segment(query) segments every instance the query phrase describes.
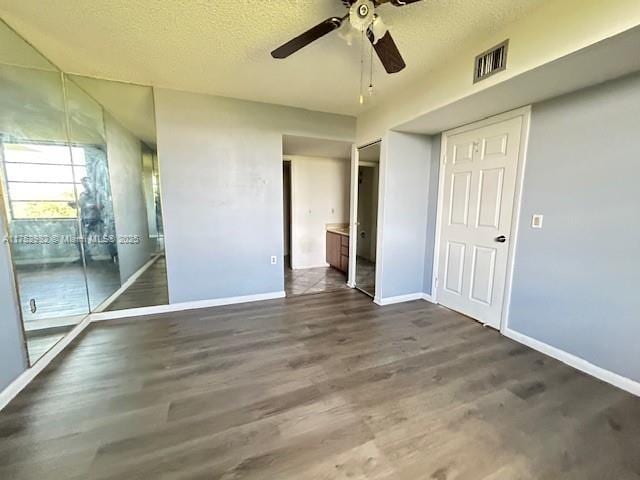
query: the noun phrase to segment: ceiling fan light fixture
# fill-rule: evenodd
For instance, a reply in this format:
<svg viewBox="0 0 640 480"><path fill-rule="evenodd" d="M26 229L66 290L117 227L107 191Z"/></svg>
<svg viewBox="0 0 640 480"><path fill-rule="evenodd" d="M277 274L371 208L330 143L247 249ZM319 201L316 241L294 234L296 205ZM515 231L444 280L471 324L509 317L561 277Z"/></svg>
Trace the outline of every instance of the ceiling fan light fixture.
<svg viewBox="0 0 640 480"><path fill-rule="evenodd" d="M344 22L343 27L339 30L338 35L346 42L348 46L352 46L354 42L354 39L358 38L359 32L355 29L353 27L350 22Z"/></svg>

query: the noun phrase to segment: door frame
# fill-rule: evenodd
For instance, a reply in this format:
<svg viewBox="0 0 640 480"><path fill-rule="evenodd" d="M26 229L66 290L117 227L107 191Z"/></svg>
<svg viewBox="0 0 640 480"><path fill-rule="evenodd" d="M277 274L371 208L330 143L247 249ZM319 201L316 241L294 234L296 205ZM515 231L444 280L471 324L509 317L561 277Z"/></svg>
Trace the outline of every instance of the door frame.
<svg viewBox="0 0 640 480"><path fill-rule="evenodd" d="M507 261L504 293L499 330L503 333L508 327L509 310L511 298L514 268L514 261L519 235L518 228L520 224L523 185L525 172L531 119L531 104L523 107L490 117L443 132L441 140L441 146L439 172L437 208L431 294L433 302L438 304L438 278L442 231L441 227L444 198L445 162L449 136L455 135L512 119L522 116L520 146L516 170L516 182L514 196L514 205L512 214L510 238L507 255Z"/></svg>
<svg viewBox="0 0 640 480"><path fill-rule="evenodd" d="M357 288L356 281L356 267L358 220L358 194L359 188L358 179L358 175L360 163L359 154L359 149L376 144L380 144L380 157L378 163L378 203L376 237L376 258L375 281L375 292L373 298L378 298L378 279L382 278L380 269L381 265L380 259L381 245L381 203L383 195L382 188L383 183L382 168L382 158L383 138L379 138L364 143L352 145L351 166L350 224L349 265L348 278L347 285L351 288Z"/></svg>

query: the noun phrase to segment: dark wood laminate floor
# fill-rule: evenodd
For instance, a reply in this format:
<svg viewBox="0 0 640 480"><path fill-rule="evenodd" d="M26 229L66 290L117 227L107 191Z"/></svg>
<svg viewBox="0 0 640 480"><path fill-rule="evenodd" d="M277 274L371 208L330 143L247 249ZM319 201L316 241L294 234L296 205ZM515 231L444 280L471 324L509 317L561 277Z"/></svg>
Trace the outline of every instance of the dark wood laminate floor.
<svg viewBox="0 0 640 480"><path fill-rule="evenodd" d="M636 480L640 472L640 400L503 337L465 317L423 301L378 307L365 295L352 290L161 315L152 318L95 323L0 414L0 478L93 479L433 479L514 480L523 479Z"/></svg>

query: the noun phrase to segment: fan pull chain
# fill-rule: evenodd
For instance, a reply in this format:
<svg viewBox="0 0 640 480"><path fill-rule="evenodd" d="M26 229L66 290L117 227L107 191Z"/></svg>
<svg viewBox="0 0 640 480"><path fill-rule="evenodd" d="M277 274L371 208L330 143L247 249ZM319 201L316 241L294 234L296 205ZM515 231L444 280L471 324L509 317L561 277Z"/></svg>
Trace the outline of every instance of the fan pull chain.
<svg viewBox="0 0 640 480"><path fill-rule="evenodd" d="M364 66L364 54L365 56L364 45L365 33L366 32L362 31L361 38L361 61L360 84L359 99L359 103L362 105L364 102L363 88Z"/></svg>
<svg viewBox="0 0 640 480"><path fill-rule="evenodd" d="M373 94L374 89L373 82L373 44L370 44L370 75L369 80L368 95L371 97Z"/></svg>

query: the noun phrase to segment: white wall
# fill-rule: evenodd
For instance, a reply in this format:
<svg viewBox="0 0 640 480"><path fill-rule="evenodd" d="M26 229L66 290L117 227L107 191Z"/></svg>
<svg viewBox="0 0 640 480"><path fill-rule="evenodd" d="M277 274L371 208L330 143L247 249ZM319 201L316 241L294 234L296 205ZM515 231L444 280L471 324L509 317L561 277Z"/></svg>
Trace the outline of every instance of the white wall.
<svg viewBox="0 0 640 480"><path fill-rule="evenodd" d="M155 98L165 233L170 303L284 291L283 253L282 134L289 134L354 142L356 118L246 101L156 88ZM279 258L276 265L269 264L272 254Z"/></svg>
<svg viewBox="0 0 640 480"><path fill-rule="evenodd" d="M118 254L121 284L125 281L150 259L154 246L149 238L148 221L145 196L143 191L142 154L140 141L108 114L105 111L105 123L113 205L117 236L121 237L127 235L139 235L141 243L137 244L118 243Z"/></svg>
<svg viewBox="0 0 640 480"><path fill-rule="evenodd" d="M292 195L292 269L326 266L326 224L349 224L350 161L346 159L335 159L315 157L286 156L291 161Z"/></svg>

